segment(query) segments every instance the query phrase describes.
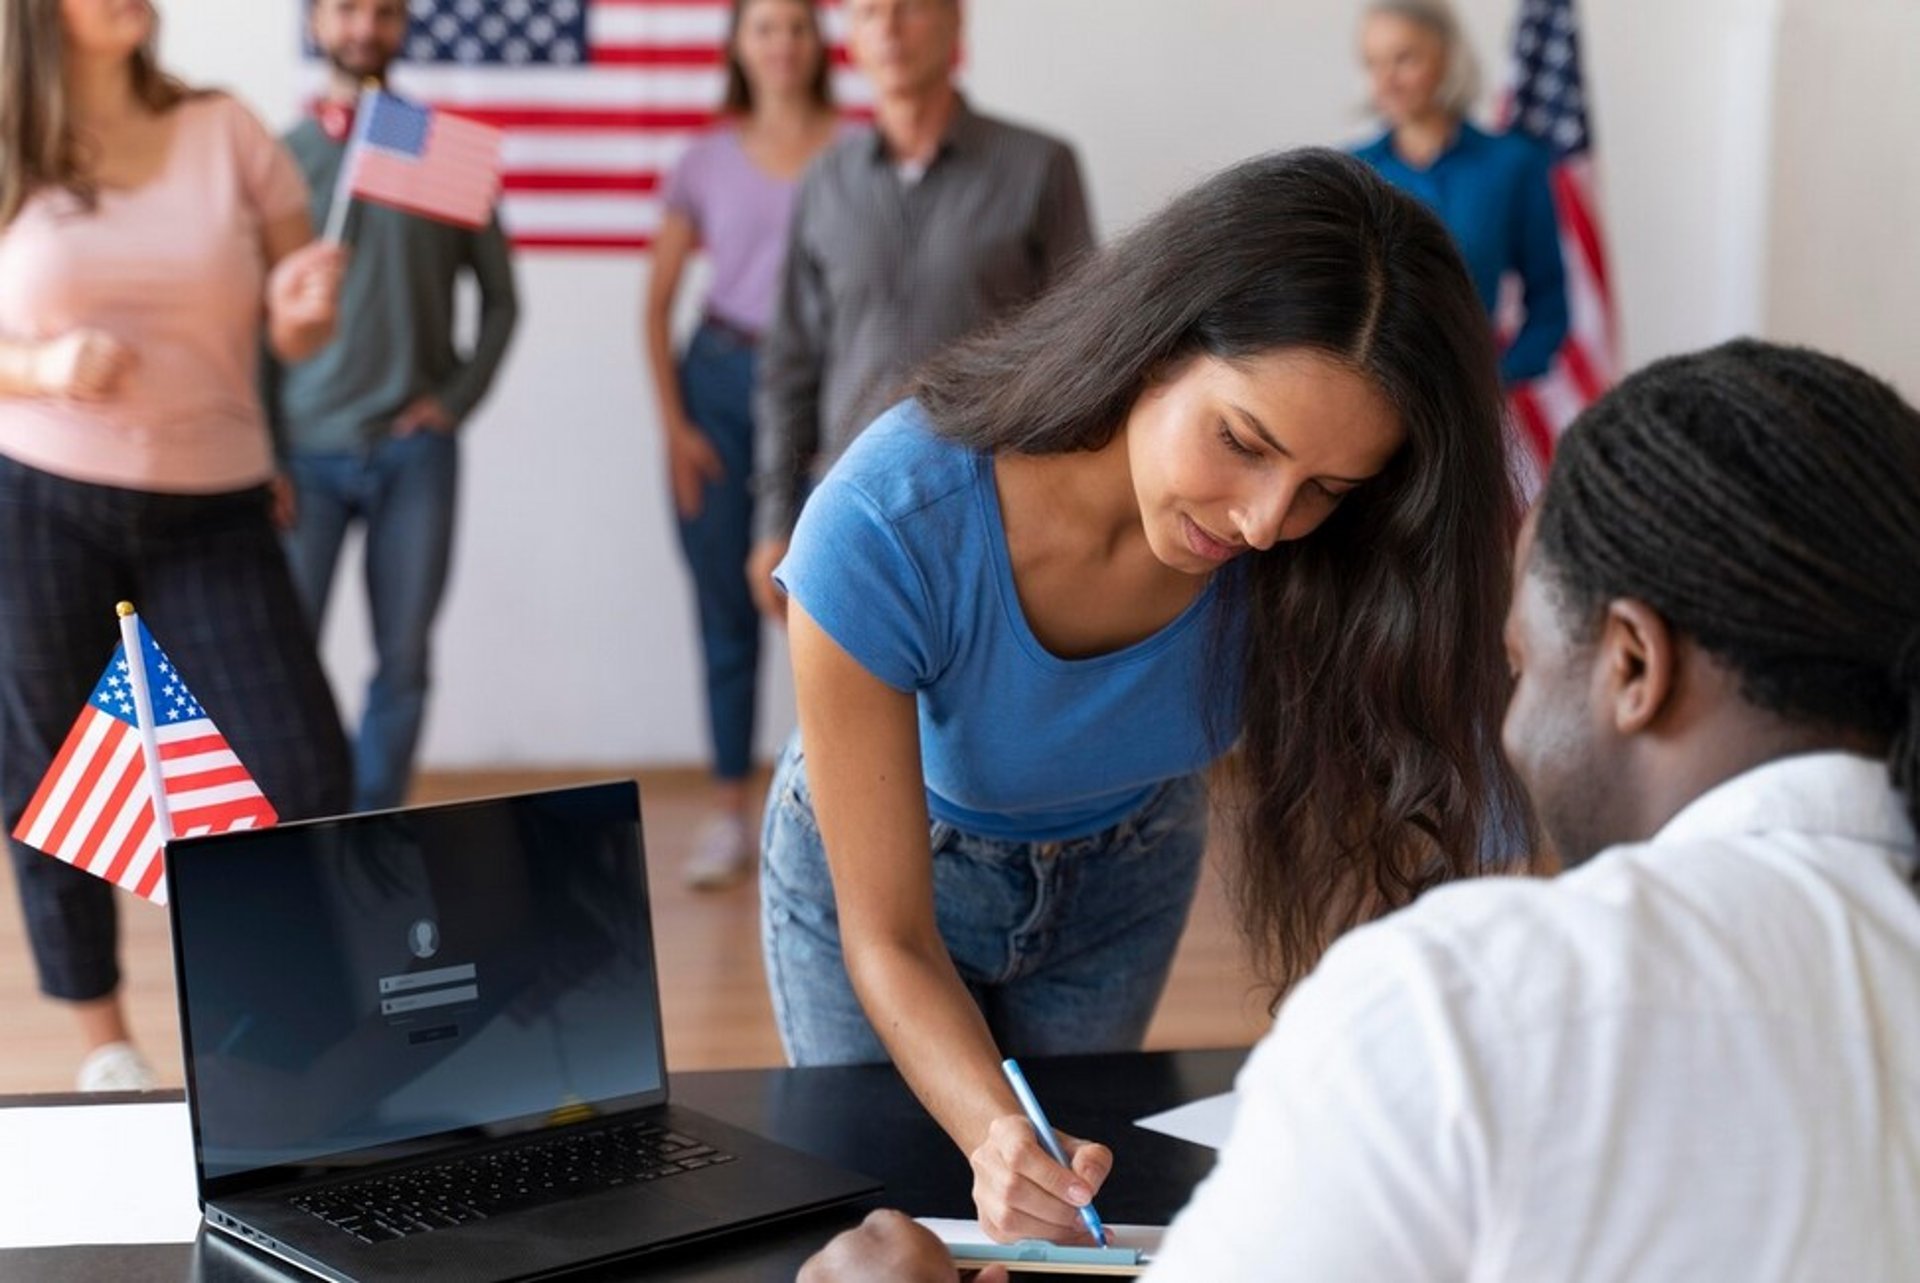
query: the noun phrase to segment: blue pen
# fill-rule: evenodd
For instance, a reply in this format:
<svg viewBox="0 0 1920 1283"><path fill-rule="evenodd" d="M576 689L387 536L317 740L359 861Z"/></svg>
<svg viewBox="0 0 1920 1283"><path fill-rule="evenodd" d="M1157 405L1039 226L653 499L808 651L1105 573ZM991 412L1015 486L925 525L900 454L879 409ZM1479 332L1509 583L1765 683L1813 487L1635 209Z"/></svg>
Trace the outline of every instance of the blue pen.
<svg viewBox="0 0 1920 1283"><path fill-rule="evenodd" d="M1053 1129L1014 1058L1007 1058L1002 1064L1004 1074L1044 1147L1057 1162L1071 1170L1071 1164L1059 1145ZM1096 1242L1103 1248L1107 1245L1108 1238L1105 1228L1090 1201L1079 1209L1080 1216Z"/></svg>

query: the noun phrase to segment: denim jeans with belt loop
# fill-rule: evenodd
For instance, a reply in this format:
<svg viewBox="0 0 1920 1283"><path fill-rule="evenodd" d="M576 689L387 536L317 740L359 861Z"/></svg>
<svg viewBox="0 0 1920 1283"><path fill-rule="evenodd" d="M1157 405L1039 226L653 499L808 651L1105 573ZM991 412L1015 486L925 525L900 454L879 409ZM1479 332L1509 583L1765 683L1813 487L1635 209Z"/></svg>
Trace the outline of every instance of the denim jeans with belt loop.
<svg viewBox="0 0 1920 1283"><path fill-rule="evenodd" d="M935 820L930 831L937 922L957 969L1005 1056L1037 1056L1139 1049L1162 991L1194 898L1207 840L1205 776L1196 773L1163 782L1133 813L1103 832L1060 842L1033 842L982 837ZM796 734L776 767L765 815L762 840L762 943L775 1015L788 1060L796 1066L883 1062L888 1055L859 1004L844 966L832 885Z"/></svg>

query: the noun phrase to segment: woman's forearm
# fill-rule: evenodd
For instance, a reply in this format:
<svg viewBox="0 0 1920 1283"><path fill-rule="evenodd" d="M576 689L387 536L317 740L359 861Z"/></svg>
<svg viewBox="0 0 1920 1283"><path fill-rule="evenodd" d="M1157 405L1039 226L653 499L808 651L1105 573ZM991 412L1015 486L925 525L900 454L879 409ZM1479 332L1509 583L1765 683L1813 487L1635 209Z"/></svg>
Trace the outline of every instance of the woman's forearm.
<svg viewBox="0 0 1920 1283"><path fill-rule="evenodd" d="M670 333L671 299L661 300L650 297L646 309L645 323L646 335L645 346L663 433L671 433L685 422L686 417L677 368L671 348Z"/></svg>
<svg viewBox="0 0 1920 1283"><path fill-rule="evenodd" d="M671 343L672 319L685 268L697 246L698 234L691 220L683 213L669 211L657 230L643 306L644 342L664 434L669 435L686 424L686 413Z"/></svg>
<svg viewBox="0 0 1920 1283"><path fill-rule="evenodd" d="M851 981L875 1030L916 1096L962 1151L969 1154L983 1142L992 1120L1021 1110L1000 1070L1000 1053L982 1015L959 976L943 944L937 939L922 945L895 942L861 945L851 940L842 942Z"/></svg>

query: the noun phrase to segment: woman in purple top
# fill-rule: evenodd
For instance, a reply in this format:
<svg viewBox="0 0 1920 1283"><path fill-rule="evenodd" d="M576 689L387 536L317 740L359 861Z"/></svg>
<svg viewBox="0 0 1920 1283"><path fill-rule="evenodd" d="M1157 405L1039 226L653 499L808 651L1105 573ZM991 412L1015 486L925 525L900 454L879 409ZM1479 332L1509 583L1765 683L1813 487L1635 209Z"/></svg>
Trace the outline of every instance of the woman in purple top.
<svg viewBox="0 0 1920 1283"><path fill-rule="evenodd" d="M752 866L754 832L746 814L761 626L744 575L750 546L752 449L751 401L757 341L772 312L799 176L836 133L827 54L812 0L733 0L727 45L727 89L720 123L690 148L668 180L663 221L656 237L646 307L647 350L658 406L681 541L696 589L714 755L714 814L684 866L688 885L705 888L738 883ZM689 256L703 247L713 268L703 321L676 365L669 336L674 303Z"/></svg>

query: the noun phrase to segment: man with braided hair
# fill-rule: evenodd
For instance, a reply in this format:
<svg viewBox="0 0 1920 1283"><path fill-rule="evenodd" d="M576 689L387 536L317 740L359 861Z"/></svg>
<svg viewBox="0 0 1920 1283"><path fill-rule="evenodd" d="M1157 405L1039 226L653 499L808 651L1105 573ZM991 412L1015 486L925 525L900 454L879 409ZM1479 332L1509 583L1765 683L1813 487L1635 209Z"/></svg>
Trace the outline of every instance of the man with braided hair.
<svg viewBox="0 0 1920 1283"><path fill-rule="evenodd" d="M1503 741L1569 871L1550 881L1492 878L1440 888L1407 909L1347 935L1290 997L1240 1077L1240 1113L1217 1167L1175 1223L1149 1277L1156 1280L1374 1279L1884 1281L1920 1279L1920 852L1920 415L1887 386L1843 362L1808 351L1742 340L1647 367L1590 409L1564 438L1544 495L1523 536L1506 638L1516 681ZM909 1223L880 1214L817 1257L802 1280L950 1279L946 1253Z"/></svg>

